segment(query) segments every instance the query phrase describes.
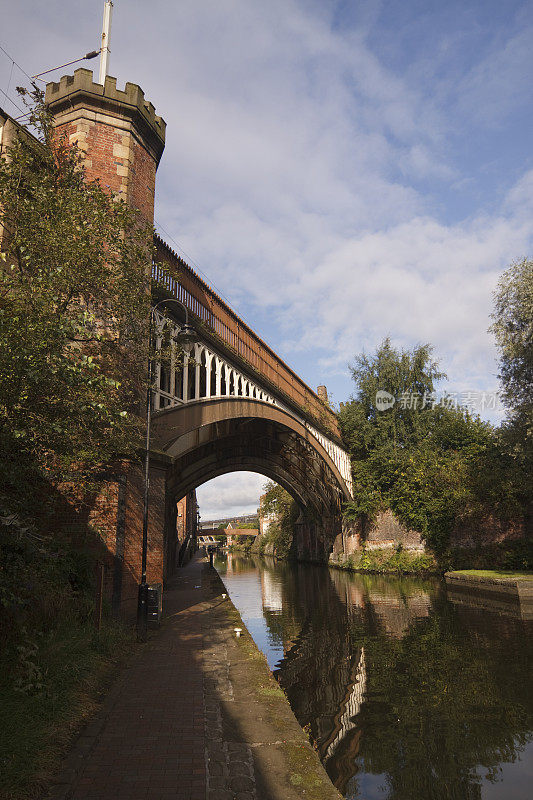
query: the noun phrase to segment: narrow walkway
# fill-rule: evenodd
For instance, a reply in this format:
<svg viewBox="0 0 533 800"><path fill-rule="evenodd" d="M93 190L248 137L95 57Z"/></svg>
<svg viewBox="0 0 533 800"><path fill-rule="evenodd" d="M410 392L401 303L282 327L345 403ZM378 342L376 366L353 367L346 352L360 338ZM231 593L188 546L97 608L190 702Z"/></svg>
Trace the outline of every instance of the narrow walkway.
<svg viewBox="0 0 533 800"><path fill-rule="evenodd" d="M334 800L340 799L296 721L285 698L246 631L237 641L233 627L243 624L230 601L223 598L224 588L216 572L198 557L180 571L173 587L165 592L165 620L160 631L153 633L145 649L121 674L96 718L83 730L66 761L58 782L49 796L55 800L167 800L295 800L299 798Z"/></svg>

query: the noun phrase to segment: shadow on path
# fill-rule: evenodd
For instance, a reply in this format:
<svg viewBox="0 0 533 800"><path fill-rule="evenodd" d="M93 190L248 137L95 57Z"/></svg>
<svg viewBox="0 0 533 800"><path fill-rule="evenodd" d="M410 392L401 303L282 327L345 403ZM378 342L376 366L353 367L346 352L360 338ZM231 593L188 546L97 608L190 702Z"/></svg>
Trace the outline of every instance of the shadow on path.
<svg viewBox="0 0 533 800"><path fill-rule="evenodd" d="M55 786L46 797L64 800L106 800L117 797L132 800L297 800L336 800L340 799L294 716L289 705L230 600L221 598L225 589L216 571L203 559L197 557L178 573L164 594L164 619L161 629L153 634L139 655L123 671L105 699L102 709L81 733L68 756ZM235 638L234 627L244 629L240 639Z"/></svg>

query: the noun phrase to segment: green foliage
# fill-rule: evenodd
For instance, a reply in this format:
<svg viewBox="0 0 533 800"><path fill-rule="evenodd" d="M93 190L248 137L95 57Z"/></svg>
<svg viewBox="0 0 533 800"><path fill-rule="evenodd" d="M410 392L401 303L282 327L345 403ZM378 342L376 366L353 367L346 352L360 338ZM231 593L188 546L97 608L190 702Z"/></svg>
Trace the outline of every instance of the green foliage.
<svg viewBox="0 0 533 800"><path fill-rule="evenodd" d="M493 569L498 568L506 570L533 570L533 542L529 540L513 540L509 541L470 548L468 550L457 548L450 550L446 555L446 560L443 564L446 570L469 569Z"/></svg>
<svg viewBox="0 0 533 800"><path fill-rule="evenodd" d="M425 574L439 572L439 567L434 557L428 553L413 553L399 547L395 549L389 548L368 550L364 547L359 551L355 552L344 561L335 565L343 569L353 570L364 572L390 574Z"/></svg>
<svg viewBox="0 0 533 800"><path fill-rule="evenodd" d="M357 388L354 399L342 406L339 415L342 434L351 455L354 484L354 501L346 505L347 517L362 520L364 531L380 509L390 508L407 528L419 531L436 553L445 552L452 529L467 518L489 514L508 519L521 514L521 499L510 459L506 456L492 426L471 415L466 409L449 407L434 402L435 382L444 377L431 357L431 349L428 345L415 347L412 352L395 350L387 338L373 357L359 356L352 371ZM376 394L381 388L397 398L404 393L414 393L420 399L416 407L396 402L389 410L379 411L376 405Z"/></svg>
<svg viewBox="0 0 533 800"><path fill-rule="evenodd" d="M525 407L531 412L533 405L533 261L526 259L513 263L500 279L495 296L495 304L492 329L495 334L500 353L500 379L502 383L504 400L510 409L515 410Z"/></svg>
<svg viewBox="0 0 533 800"><path fill-rule="evenodd" d="M0 655L0 768L0 797L12 800L26 800L40 796L58 770L65 748L73 734L96 708L96 699L114 672L116 663L130 653L134 645L132 633L107 619L99 633L95 631L92 623L74 613L56 619L53 627L30 632L26 631L17 644L13 641L4 646Z"/></svg>
<svg viewBox="0 0 533 800"><path fill-rule="evenodd" d="M291 496L284 488L272 481L268 481L263 487L264 495L262 496L261 503L260 513L264 516L282 517L288 514L290 510L293 501Z"/></svg>
<svg viewBox="0 0 533 800"><path fill-rule="evenodd" d="M94 604L93 554L88 550L72 547L63 537L40 534L33 524L21 515L10 511L10 502L0 497L0 637L5 642L12 640L23 644L26 638L25 630L30 631L53 627L57 620L66 614L72 614L84 620L92 616Z"/></svg>
<svg viewBox="0 0 533 800"><path fill-rule="evenodd" d="M102 688L101 682L111 663L125 653L133 643L130 633L110 620L106 608L102 628L98 633L94 628L95 580L93 551L71 547L63 538L40 533L31 521L10 510L10 503L0 497L0 677L0 772L1 796L16 799L40 796L40 790L58 767L62 749L75 728L92 709L93 699Z"/></svg>
<svg viewBox="0 0 533 800"><path fill-rule="evenodd" d="M38 131L40 142L22 133L0 163L0 220L3 237L0 267L0 437L7 455L0 468L7 486L17 487L19 465L31 463L37 470L58 482L73 474L87 476L118 455L132 455L139 441L139 420L134 412L142 385L138 377L144 374L147 309L149 300L147 277L151 258L152 229L142 225L136 212L104 191L98 182L87 180L77 148L54 137L51 120L43 104L40 92L33 92L30 121Z"/></svg>
<svg viewBox="0 0 533 800"><path fill-rule="evenodd" d="M228 547L228 552L234 552L244 554L250 554L254 542L254 538L250 537L241 537L238 542L236 542Z"/></svg>
<svg viewBox="0 0 533 800"><path fill-rule="evenodd" d="M269 481L264 486L264 494L261 501L261 515L270 517L269 527L262 541L261 546L263 553L267 544L273 544L275 555L281 558L287 558L290 554L293 538L293 529L300 512L299 508L291 496L284 488L273 482Z"/></svg>
<svg viewBox="0 0 533 800"><path fill-rule="evenodd" d="M530 534L533 538L533 482L531 478L533 471L533 260L523 259L512 264L501 278L495 295L494 322L492 327L500 353L500 378L503 390L503 398L508 410L507 418L501 430L500 439L502 449L511 457L515 464L516 482L523 502L528 508Z"/></svg>
<svg viewBox="0 0 533 800"><path fill-rule="evenodd" d="M71 499L92 493L102 470L118 457L135 457L141 433L137 409L146 369L146 342L153 233L126 204L109 195L98 183L87 180L77 148L56 138L40 92L30 96L30 122L38 132L38 140L22 131L0 163L0 484L0 581L0 691L2 698L0 733L0 782L8 797L37 796L42 783L57 766L62 744L87 712L87 699L80 696L80 689L95 691L109 660L124 649L128 636L105 615L102 632L94 631L96 535L90 549L80 541L75 545L55 523L53 535L42 532L41 520L54 521L57 508L67 508L66 491Z"/></svg>
<svg viewBox="0 0 533 800"><path fill-rule="evenodd" d="M345 434L355 455L363 455L371 449L389 444L396 448L405 447L422 437L426 418L431 408L431 399L435 390L435 383L447 376L438 371L438 363L432 360L432 348L428 345L418 345L412 352L396 350L387 337L370 358L364 354L358 355L351 369L353 379L357 387L355 399L357 406L352 408L351 425L345 420ZM380 389L396 397L409 393L415 393L426 400L425 409L410 408L409 404L397 402L386 412L379 411L376 405L376 394ZM372 422L362 429L358 423L362 421Z"/></svg>

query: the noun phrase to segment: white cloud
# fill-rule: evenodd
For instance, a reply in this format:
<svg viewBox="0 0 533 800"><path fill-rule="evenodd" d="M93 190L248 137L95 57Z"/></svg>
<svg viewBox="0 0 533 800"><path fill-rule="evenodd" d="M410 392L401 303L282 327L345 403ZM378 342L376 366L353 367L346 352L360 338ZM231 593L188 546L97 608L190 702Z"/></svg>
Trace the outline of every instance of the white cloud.
<svg viewBox="0 0 533 800"><path fill-rule="evenodd" d="M201 519L205 521L230 516L240 516L246 514L256 513L259 506L259 499L264 486L268 479L264 476L251 472L237 472L220 476L207 482L197 489L197 496L199 504Z"/></svg>
<svg viewBox="0 0 533 800"><path fill-rule="evenodd" d="M454 388L492 390L495 386L495 351L489 334L491 295L500 272L510 261L530 252L533 238L533 171L530 163L513 162L511 170L497 171L503 148L512 154L515 132L510 114L531 98L531 27L527 14L493 28L483 8L457 8L457 21L444 11L439 20L449 25L441 31L433 24L431 9L422 16L406 2L404 33L415 19L421 43L407 35L414 52L397 53L386 63L367 42L380 38L380 10L387 15L387 4L368 2L353 8L360 20L344 30L331 24L337 4L292 0L200 0L196 3L132 2L115 5L111 65L120 85L137 81L168 124L166 150L158 174L157 217L244 316L314 386L325 381L334 385L337 399L344 399L351 389L346 365L361 348L372 349L387 335L405 348L426 340L434 345ZM56 0L45 5L33 1L13 6L3 20L3 36L16 58L31 72L91 49L97 41L101 10L75 0L67 8ZM200 489L203 515L226 515L223 510L256 507L262 478L245 479L241 473ZM507 137L490 140L487 124L503 127ZM10 63L0 61L0 81L6 86ZM424 25L429 28L432 53L425 48Z"/></svg>

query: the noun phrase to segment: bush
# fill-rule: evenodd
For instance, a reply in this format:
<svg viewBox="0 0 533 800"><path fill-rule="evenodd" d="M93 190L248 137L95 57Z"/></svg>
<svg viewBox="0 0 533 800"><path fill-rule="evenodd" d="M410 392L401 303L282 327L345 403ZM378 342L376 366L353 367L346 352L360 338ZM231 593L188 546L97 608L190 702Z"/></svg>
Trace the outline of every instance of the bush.
<svg viewBox="0 0 533 800"><path fill-rule="evenodd" d="M533 542L520 540L485 545L471 549L455 548L447 552L440 561L444 570L465 569L485 569L524 570L533 570Z"/></svg>
<svg viewBox="0 0 533 800"><path fill-rule="evenodd" d="M439 571L439 567L434 557L427 553L417 553L402 549L382 548L384 549L369 550L364 547L359 551L354 552L338 566L343 569L363 572L405 574L414 574L435 573Z"/></svg>

